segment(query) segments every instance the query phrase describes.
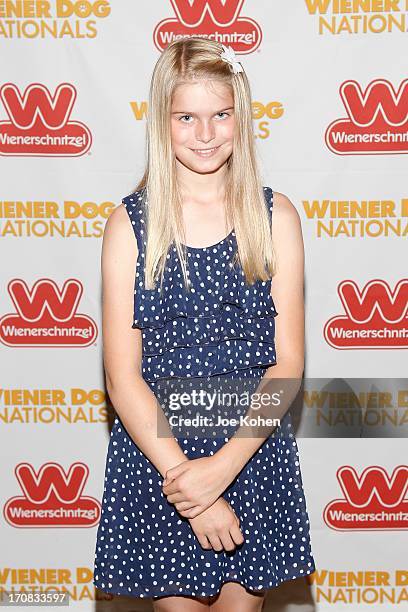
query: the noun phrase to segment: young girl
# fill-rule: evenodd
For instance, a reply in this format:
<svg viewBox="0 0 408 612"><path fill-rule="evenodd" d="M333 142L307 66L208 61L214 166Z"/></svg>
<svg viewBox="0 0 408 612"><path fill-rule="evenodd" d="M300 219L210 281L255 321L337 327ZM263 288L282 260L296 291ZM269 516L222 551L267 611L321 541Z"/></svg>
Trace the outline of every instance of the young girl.
<svg viewBox="0 0 408 612"><path fill-rule="evenodd" d="M140 184L112 213L105 227L102 255L103 299L103 343L107 390L117 413L110 438L106 462L102 514L98 529L95 556L94 584L106 593L153 598L154 611L260 611L267 589L315 571L297 446L287 415L282 426L289 435L207 437L159 435L157 427L163 416L156 397L159 381L196 380L301 379L304 365L303 249L300 217L287 196L262 186L255 154L250 87L244 68L231 49L208 39L193 37L173 42L161 55L152 74L147 125L147 166Z"/></svg>

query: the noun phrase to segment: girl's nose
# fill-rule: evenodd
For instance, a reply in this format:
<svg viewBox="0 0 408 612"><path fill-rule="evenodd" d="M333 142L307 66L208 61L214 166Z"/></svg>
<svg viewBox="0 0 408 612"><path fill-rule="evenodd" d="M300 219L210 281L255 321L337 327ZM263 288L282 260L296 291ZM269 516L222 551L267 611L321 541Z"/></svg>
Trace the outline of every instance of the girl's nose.
<svg viewBox="0 0 408 612"><path fill-rule="evenodd" d="M210 121L204 121L198 124L196 135L196 139L206 143L210 141L214 138L214 127Z"/></svg>

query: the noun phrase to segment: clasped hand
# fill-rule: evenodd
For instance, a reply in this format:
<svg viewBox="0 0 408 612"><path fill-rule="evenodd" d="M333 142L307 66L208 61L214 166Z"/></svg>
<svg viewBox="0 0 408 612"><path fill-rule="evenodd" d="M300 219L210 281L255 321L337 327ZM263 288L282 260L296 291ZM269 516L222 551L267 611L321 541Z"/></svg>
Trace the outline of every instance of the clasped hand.
<svg viewBox="0 0 408 612"><path fill-rule="evenodd" d="M181 515L187 518L194 518L214 503L231 483L233 476L224 463L219 462L216 455L196 459L186 460L166 471L166 477L163 482L162 490L168 501L173 504Z"/></svg>

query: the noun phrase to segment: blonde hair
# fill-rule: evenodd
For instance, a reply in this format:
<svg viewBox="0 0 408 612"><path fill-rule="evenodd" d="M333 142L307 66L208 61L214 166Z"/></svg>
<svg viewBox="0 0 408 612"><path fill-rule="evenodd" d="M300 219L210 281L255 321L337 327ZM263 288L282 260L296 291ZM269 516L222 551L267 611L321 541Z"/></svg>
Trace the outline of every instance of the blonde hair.
<svg viewBox="0 0 408 612"><path fill-rule="evenodd" d="M147 162L144 174L135 190L144 190L148 201L145 230L147 235L145 259L145 289L154 289L156 279L160 276L162 284L168 251L174 242L181 264L186 288L190 288L186 270L186 252L185 241L180 241L184 235L181 197L177 182L175 158L171 141L171 106L176 86L202 79L217 80L229 87L233 96L235 121L234 125L233 152L227 162L225 196L228 227L233 227L237 242L237 251L233 262L240 261L247 284L252 284L258 279L267 280L276 273L276 261L265 198L257 164L252 119L252 102L249 82L244 71L236 74L232 73L229 65L220 58L221 44L212 40L193 36L172 42L159 57L152 74L149 97L146 146Z"/></svg>

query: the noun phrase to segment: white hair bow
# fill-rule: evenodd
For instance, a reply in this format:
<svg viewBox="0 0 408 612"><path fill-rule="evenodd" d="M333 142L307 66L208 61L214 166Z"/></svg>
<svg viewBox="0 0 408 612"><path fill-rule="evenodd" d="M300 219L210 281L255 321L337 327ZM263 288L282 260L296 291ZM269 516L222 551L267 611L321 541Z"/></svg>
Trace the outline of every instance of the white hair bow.
<svg viewBox="0 0 408 612"><path fill-rule="evenodd" d="M236 74L243 71L242 65L237 59L234 51L231 46L226 46L222 44L223 51L221 54L221 59L231 65L234 74Z"/></svg>

